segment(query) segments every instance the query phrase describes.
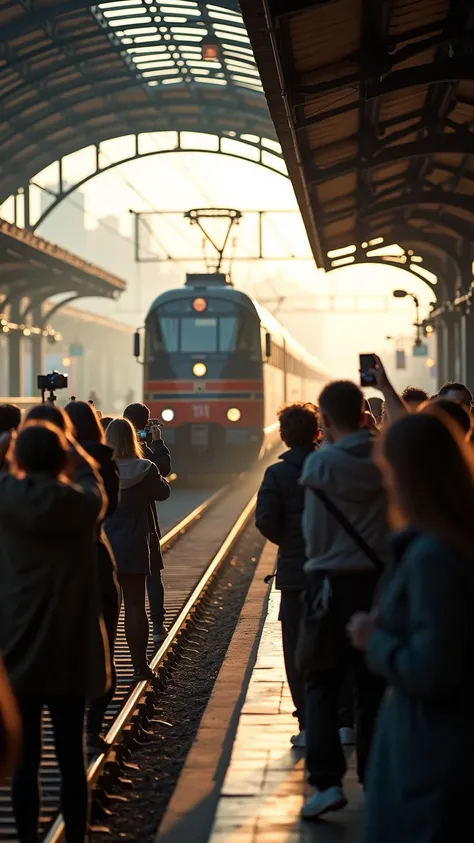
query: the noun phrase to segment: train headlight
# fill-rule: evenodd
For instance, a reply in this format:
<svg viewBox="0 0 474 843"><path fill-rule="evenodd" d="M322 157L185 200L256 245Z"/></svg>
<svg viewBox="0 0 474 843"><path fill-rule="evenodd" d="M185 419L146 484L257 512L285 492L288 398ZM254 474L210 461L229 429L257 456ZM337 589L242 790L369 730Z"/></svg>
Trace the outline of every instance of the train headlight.
<svg viewBox="0 0 474 843"><path fill-rule="evenodd" d="M161 413L161 416L162 420L166 422L170 422L174 420L175 415L174 411L170 408L166 408L168 409L164 409Z"/></svg>
<svg viewBox="0 0 474 843"><path fill-rule="evenodd" d="M200 313L205 311L207 308L207 303L205 299L203 298L196 298L193 302L193 308L195 311Z"/></svg>
<svg viewBox="0 0 474 843"><path fill-rule="evenodd" d="M203 377L207 372L207 368L205 364L201 362L199 362L194 364L193 369L193 374L197 377Z"/></svg>
<svg viewBox="0 0 474 843"><path fill-rule="evenodd" d="M239 421L241 417L241 411L237 408L230 408L227 412L227 418L229 421L234 423Z"/></svg>

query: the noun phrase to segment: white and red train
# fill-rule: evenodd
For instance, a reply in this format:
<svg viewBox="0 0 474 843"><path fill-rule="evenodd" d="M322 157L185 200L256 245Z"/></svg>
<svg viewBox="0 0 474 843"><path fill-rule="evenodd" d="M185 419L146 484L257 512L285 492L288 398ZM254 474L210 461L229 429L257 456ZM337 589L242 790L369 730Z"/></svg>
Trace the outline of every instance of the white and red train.
<svg viewBox="0 0 474 843"><path fill-rule="evenodd" d="M163 293L154 301L146 317L144 363L144 401L150 407L151 415L166 424L166 440L173 449L173 463L177 472L182 474L235 472L249 468L278 435L276 413L281 406L290 401L314 401L329 376L318 360L308 354L273 317L257 303L228 283L224 275L188 275L185 287Z"/></svg>

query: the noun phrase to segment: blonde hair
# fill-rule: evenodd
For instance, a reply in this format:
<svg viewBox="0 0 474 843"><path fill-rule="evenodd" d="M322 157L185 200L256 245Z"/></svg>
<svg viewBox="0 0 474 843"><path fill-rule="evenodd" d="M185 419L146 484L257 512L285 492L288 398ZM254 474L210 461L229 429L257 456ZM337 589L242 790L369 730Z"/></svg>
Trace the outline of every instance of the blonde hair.
<svg viewBox="0 0 474 843"><path fill-rule="evenodd" d="M115 459L127 459L142 458L142 452L133 426L125 417L111 421L106 430L106 441L109 446L113 448Z"/></svg>

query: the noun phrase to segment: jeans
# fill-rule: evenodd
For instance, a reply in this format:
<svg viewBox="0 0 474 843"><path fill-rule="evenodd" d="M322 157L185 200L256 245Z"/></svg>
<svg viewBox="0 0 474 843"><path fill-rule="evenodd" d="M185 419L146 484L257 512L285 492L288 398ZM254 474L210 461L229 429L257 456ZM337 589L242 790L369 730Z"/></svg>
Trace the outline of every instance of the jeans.
<svg viewBox="0 0 474 843"><path fill-rule="evenodd" d="M281 622L283 651L286 675L295 708L294 716L298 719L300 731L305 728L304 678L297 669L295 663L295 656L298 637L300 620L302 612L301 590L281 590L281 598L279 618Z"/></svg>
<svg viewBox="0 0 474 843"><path fill-rule="evenodd" d="M88 794L83 747L83 738L85 698L67 695L44 697L19 693L18 700L23 729L23 752L12 783L12 801L20 843L38 843L38 825L40 796L38 776L42 745L41 723L43 706L48 706L53 726L56 753L61 775L61 808L65 822L67 843L85 843L88 819Z"/></svg>
<svg viewBox="0 0 474 843"><path fill-rule="evenodd" d="M331 578L333 593L332 604L335 617L336 633L336 664L334 669L310 673L306 679L306 762L310 783L322 791L333 786L341 786L346 770L346 761L339 737L341 692L349 674L353 684L355 712L357 767L359 781L363 785L371 740L379 707L385 688L384 682L369 672L365 662L365 655L351 647L345 628L350 617L357 611L370 611L377 583L377 575L362 574L342 574ZM321 575L312 575L310 582L311 593L320 588Z"/></svg>

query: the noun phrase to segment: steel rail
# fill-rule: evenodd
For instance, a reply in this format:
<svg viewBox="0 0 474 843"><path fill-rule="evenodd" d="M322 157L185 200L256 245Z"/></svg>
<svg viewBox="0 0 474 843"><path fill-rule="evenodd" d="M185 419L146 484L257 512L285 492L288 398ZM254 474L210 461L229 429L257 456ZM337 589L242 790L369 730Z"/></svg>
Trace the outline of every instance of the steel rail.
<svg viewBox="0 0 474 843"><path fill-rule="evenodd" d="M255 510L257 494L254 494L241 513L197 584L171 627L165 640L159 648L151 661L151 667L155 670L161 667L172 650L176 637L184 628L190 616L202 598L212 580L234 545L247 526ZM106 735L106 742L112 747L133 718L137 708L150 682L146 680L136 685ZM182 530L184 521L188 525L201 515L215 500L223 494L223 490L219 490L213 496L198 507L163 538L163 543L170 543ZM87 776L90 792L97 782L108 760L108 751L97 757L88 767ZM63 818L60 813L48 833L43 839L43 843L65 843L65 828Z"/></svg>

